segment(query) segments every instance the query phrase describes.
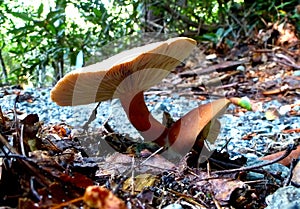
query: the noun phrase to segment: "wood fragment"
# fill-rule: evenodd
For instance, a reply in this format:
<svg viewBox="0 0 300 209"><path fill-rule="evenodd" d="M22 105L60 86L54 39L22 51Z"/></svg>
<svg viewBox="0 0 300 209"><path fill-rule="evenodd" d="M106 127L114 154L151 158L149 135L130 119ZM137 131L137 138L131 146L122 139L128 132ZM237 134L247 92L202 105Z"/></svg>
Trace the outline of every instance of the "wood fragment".
<svg viewBox="0 0 300 209"><path fill-rule="evenodd" d="M222 80L223 81L230 78L231 77L240 73L239 71L235 71L228 74L225 74L219 77L213 78L204 83L205 86L220 86L222 84Z"/></svg>
<svg viewBox="0 0 300 209"><path fill-rule="evenodd" d="M225 62L210 66L209 67L204 69L200 68L197 68L190 71L180 73L179 76L182 77L190 77L200 75L208 74L216 71L218 72L222 71L226 71L231 70L237 66L243 64L247 62L247 60L244 60L240 61L225 61Z"/></svg>

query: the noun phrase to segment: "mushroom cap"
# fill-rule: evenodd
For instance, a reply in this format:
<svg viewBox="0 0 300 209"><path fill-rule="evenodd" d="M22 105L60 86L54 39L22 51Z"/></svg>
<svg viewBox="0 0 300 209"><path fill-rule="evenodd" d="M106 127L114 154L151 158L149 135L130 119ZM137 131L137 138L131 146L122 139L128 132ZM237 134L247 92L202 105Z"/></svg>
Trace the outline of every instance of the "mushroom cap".
<svg viewBox="0 0 300 209"><path fill-rule="evenodd" d="M184 37L172 38L166 41L153 43L143 46L124 51L101 62L78 69L68 73L60 80L51 91L51 99L61 106L71 106L87 104L108 100L114 98L126 97L148 89L159 82L168 75L171 70L173 69L189 55L196 45L196 41L192 39Z"/></svg>

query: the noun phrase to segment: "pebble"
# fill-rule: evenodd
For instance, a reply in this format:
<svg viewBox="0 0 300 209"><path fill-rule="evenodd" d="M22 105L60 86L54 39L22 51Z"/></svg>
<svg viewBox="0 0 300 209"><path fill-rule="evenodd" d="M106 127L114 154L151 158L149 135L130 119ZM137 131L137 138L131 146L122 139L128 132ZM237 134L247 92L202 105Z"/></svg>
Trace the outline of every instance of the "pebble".
<svg viewBox="0 0 300 209"><path fill-rule="evenodd" d="M183 208L180 204L174 203L175 204L171 204L163 208L164 209L183 209Z"/></svg>
<svg viewBox="0 0 300 209"><path fill-rule="evenodd" d="M229 141L227 145L227 150L233 159L240 155L245 155L254 159L266 153L270 147L277 146L283 148L294 140L299 140L300 133L289 134L283 137L283 130L291 128L299 128L300 120L299 112L300 108L296 107L293 111L298 111L298 116L289 116L288 111L284 110L282 115L278 118L272 121L268 121L264 116L264 112L256 112L248 111L238 116L227 113L223 115L220 119L222 126L216 145L216 149L220 149ZM25 114L35 113L39 115L39 119L46 125L64 123L80 129L88 120L92 112L97 104L93 104L73 107L60 107L50 100L50 88L43 89L29 89L21 93L31 95L33 99L32 102L24 101L18 102L16 108ZM108 120L110 125L117 132L129 135L136 139L141 138L139 134L131 125L127 118L125 113L118 100L114 100L101 103L98 109L96 118L90 125L92 129L98 129ZM146 103L149 109L156 118L161 121L163 113L166 110L176 120L194 108L201 104L202 102L175 95L169 97L154 95L149 95L145 97ZM293 208L300 208L300 190L292 187L285 187L277 190L273 195L268 197L268 209ZM8 95L0 94L0 102L2 111L12 118L13 114L11 113L15 103L16 95L12 94ZM277 101L271 101L264 104L264 110L270 107L279 107L284 106ZM163 209L180 209L183 207L178 204L170 204ZM235 106L229 105L228 112L234 110ZM250 134L255 134L247 140L242 139ZM270 170L278 170L271 167Z"/></svg>
<svg viewBox="0 0 300 209"><path fill-rule="evenodd" d="M265 153L267 147L275 143L281 143L280 139L275 137L281 134L282 130L290 128L299 128L300 120L300 116L289 116L287 113L272 121L266 120L263 112L256 112L248 111L238 116L227 113L223 115L220 119L222 126L217 142L217 148L222 148L228 139L230 140L227 147L234 153ZM97 104L84 105L73 107L60 107L50 100L50 88L42 89L31 89L21 92L23 94L28 94L32 96L32 102L24 101L17 103L17 110L27 114L34 113L38 114L40 119L45 125L52 124L66 123L76 128L81 128L88 120L92 112ZM175 94L170 96L148 95L144 98L149 109L156 118L161 121L164 111L168 111L175 121L197 106L208 101L202 101L192 100ZM118 99L117 100L102 102L98 108L96 119L90 125L92 130L101 128L104 123L108 120L111 127L117 132L126 134L136 139L141 139L140 135L132 126L128 120L126 115ZM0 99L2 111L8 113L13 109L16 95L11 94L9 95L3 95ZM276 100L264 103L264 110L270 107L279 107L284 106L279 102ZM257 134L248 140L242 140L243 137L253 133ZM235 106L231 104L228 109L231 113L234 110ZM300 134L293 134L294 138ZM8 115L12 118L12 112Z"/></svg>
<svg viewBox="0 0 300 209"><path fill-rule="evenodd" d="M268 209L300 209L300 188L298 188L291 186L286 186L288 187L283 187L278 189L274 194L267 196L266 201L266 203L269 205L265 208Z"/></svg>

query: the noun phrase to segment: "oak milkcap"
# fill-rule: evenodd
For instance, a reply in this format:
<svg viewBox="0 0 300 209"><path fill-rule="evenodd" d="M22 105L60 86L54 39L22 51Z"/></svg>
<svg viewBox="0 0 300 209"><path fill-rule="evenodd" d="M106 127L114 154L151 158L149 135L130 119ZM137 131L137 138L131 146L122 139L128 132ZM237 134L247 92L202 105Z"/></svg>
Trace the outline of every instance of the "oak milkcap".
<svg viewBox="0 0 300 209"><path fill-rule="evenodd" d="M166 41L153 43L122 52L103 61L80 69L75 70L65 75L56 85L51 92L51 99L61 106L71 106L80 105L103 101L115 98L119 98L126 113L133 126L139 131L145 140L152 141L162 137L166 137L167 129L150 114L144 101L143 92L159 82L168 75L171 70L173 69L188 56L195 47L196 41L192 39L184 37L178 37L172 38Z"/></svg>

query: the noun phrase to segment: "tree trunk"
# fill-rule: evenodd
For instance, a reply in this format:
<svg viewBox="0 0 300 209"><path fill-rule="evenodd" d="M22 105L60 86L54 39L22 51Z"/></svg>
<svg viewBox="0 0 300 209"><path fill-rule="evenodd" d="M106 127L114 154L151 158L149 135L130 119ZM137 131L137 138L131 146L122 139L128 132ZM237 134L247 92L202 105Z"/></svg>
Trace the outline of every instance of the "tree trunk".
<svg viewBox="0 0 300 209"><path fill-rule="evenodd" d="M57 68L57 76L56 74L57 80L61 79L64 75L64 53L63 49L65 44L65 35L64 28L66 28L61 26L65 25L66 17L64 14L58 21L58 27L56 41L61 50L60 51L57 55L57 61L58 63L56 64ZM67 2L66 0L56 0L56 9L61 11L61 13L65 13Z"/></svg>
<svg viewBox="0 0 300 209"><path fill-rule="evenodd" d="M9 82L8 81L8 78L7 71L4 60L2 54L2 49L0 49L0 62L2 70L2 71L4 78L5 83Z"/></svg>
<svg viewBox="0 0 300 209"><path fill-rule="evenodd" d="M144 15L144 26L145 32L158 32L163 33L164 31L164 16L162 8L159 13L156 11L160 11L159 10L155 11L153 9L154 7L158 7L159 6L159 2L151 0L148 0L144 1L144 6L145 10Z"/></svg>

